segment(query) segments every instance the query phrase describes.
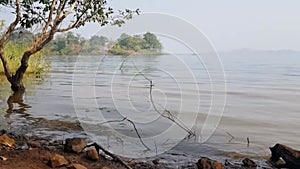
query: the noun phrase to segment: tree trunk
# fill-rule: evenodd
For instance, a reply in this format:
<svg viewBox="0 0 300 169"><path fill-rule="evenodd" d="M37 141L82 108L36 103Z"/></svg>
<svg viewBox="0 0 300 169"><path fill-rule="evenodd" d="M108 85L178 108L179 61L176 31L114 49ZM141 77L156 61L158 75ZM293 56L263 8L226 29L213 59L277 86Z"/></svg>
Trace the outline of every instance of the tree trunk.
<svg viewBox="0 0 300 169"><path fill-rule="evenodd" d="M1 52L0 50L0 58L1 58L5 73L5 75L7 79L11 85L11 89L16 92L17 91L25 91L25 88L22 82L24 74L25 73L28 66L28 62L30 55L29 56L22 59L21 65L18 69L14 75L13 76L9 69L8 64L5 58Z"/></svg>
<svg viewBox="0 0 300 169"><path fill-rule="evenodd" d="M21 65L16 72L15 75L12 76L11 85L11 89L16 92L17 91L25 91L25 87L22 81L23 81L23 77L27 69L28 65L28 61L30 57L30 52L25 52L23 56L21 61Z"/></svg>
<svg viewBox="0 0 300 169"><path fill-rule="evenodd" d="M13 81L12 85L11 83L11 87L12 91L16 92L20 92L25 91L25 87L23 83L22 84L22 79L21 81L17 80L15 81Z"/></svg>

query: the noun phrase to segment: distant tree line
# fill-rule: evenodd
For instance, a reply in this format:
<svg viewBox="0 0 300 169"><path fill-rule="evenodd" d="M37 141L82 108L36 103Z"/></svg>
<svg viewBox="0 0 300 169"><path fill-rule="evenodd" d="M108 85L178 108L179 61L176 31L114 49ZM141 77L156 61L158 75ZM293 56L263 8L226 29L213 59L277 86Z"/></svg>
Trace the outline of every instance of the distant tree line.
<svg viewBox="0 0 300 169"><path fill-rule="evenodd" d="M139 35L130 36L130 35L123 33L118 39L114 41L104 36L95 35L87 39L78 34L71 32L56 35L54 39L42 50L43 55L85 55L98 55L102 54L119 55L142 54L159 54L162 50L162 45L155 35L152 33L148 32L141 36ZM29 31L25 29L17 29L10 38L10 43L18 45L27 46L31 44L35 37L35 35Z"/></svg>

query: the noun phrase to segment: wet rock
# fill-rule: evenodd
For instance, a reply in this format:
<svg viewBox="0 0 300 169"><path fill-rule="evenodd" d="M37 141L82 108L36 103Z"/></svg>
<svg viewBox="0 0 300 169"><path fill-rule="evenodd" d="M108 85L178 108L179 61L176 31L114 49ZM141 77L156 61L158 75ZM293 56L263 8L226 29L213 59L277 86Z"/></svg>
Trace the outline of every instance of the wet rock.
<svg viewBox="0 0 300 169"><path fill-rule="evenodd" d="M71 169L86 169L88 168L80 164L72 164L66 168Z"/></svg>
<svg viewBox="0 0 300 169"><path fill-rule="evenodd" d="M199 159L196 165L197 165L198 169L222 169L224 168L222 164L218 162L216 162L208 158L202 158L200 159Z"/></svg>
<svg viewBox="0 0 300 169"><path fill-rule="evenodd" d="M158 168L154 165L150 163L146 162L137 162L139 163L135 163L135 165L131 168L138 169L154 169ZM163 167L158 167L161 168L163 169Z"/></svg>
<svg viewBox="0 0 300 169"><path fill-rule="evenodd" d="M23 150L28 150L29 148L30 147L26 144L24 144L19 147L19 148Z"/></svg>
<svg viewBox="0 0 300 169"><path fill-rule="evenodd" d="M159 165L160 159L158 157L157 159L155 159L151 162L155 165Z"/></svg>
<svg viewBox="0 0 300 169"><path fill-rule="evenodd" d="M28 147L35 148L40 148L41 147L41 143L37 141L28 141L27 143Z"/></svg>
<svg viewBox="0 0 300 169"><path fill-rule="evenodd" d="M137 163L133 161L132 161L128 163L128 167L129 166L132 168L134 168Z"/></svg>
<svg viewBox="0 0 300 169"><path fill-rule="evenodd" d="M105 166L100 169L112 169L109 167Z"/></svg>
<svg viewBox="0 0 300 169"><path fill-rule="evenodd" d="M252 160L248 158L246 158L242 160L242 162L244 167L249 167L256 168L257 166L257 164Z"/></svg>
<svg viewBox="0 0 300 169"><path fill-rule="evenodd" d="M300 167L300 150L297 150L290 147L289 146L277 143L274 147L270 147L270 149L272 154L270 160L269 160L271 164L278 168L282 168L299 169ZM284 161L283 165L282 162L282 161Z"/></svg>
<svg viewBox="0 0 300 169"><path fill-rule="evenodd" d="M78 153L82 152L87 145L86 139L82 138L70 138L66 139L66 142L64 146L64 150L67 152L73 152Z"/></svg>
<svg viewBox="0 0 300 169"><path fill-rule="evenodd" d="M7 131L3 129L0 130L0 135L8 134L7 133Z"/></svg>
<svg viewBox="0 0 300 169"><path fill-rule="evenodd" d="M88 159L96 161L99 159L99 155L96 149L94 148L96 147L92 147L85 152L85 157Z"/></svg>
<svg viewBox="0 0 300 169"><path fill-rule="evenodd" d="M7 134L4 134L0 136L0 146L5 146L11 148L15 148L16 144L14 139L10 138Z"/></svg>
<svg viewBox="0 0 300 169"><path fill-rule="evenodd" d="M225 166L230 166L231 164L228 160L227 158L224 163Z"/></svg>
<svg viewBox="0 0 300 169"><path fill-rule="evenodd" d="M54 168L66 165L68 164L68 162L65 158L64 156L57 154L55 154L49 161L49 163L50 167Z"/></svg>
<svg viewBox="0 0 300 169"><path fill-rule="evenodd" d="M1 156L0 155L0 160L5 161L9 160L8 159L8 158Z"/></svg>

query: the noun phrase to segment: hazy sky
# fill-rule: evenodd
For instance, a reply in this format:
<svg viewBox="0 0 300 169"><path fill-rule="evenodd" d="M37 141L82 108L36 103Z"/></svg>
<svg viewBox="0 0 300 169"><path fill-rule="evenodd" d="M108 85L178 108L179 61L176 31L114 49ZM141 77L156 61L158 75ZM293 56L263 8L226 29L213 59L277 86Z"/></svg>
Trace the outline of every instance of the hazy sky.
<svg viewBox="0 0 300 169"><path fill-rule="evenodd" d="M300 50L300 0L289 0L285 1L281 0L250 0L246 1L242 0L189 0L185 1L179 0L123 0L119 1L115 0L113 2L114 6L121 8L127 7L132 8L138 7L145 12L160 12L177 16L193 24L204 33L205 33L218 50L226 50L243 48L264 49L289 49Z"/></svg>
<svg viewBox="0 0 300 169"><path fill-rule="evenodd" d="M181 18L194 25L205 34L211 41L217 50L228 50L245 48L256 49L274 50L287 49L300 50L300 0L289 0L285 1L281 0L250 0L246 1L238 0L189 0L185 1L179 0L112 0L110 3L113 7L121 9L127 8L132 9L139 8L143 12L154 12L174 15ZM86 27L76 31L85 36L92 36L95 32L95 25L87 25ZM7 17L2 11L0 18Z"/></svg>

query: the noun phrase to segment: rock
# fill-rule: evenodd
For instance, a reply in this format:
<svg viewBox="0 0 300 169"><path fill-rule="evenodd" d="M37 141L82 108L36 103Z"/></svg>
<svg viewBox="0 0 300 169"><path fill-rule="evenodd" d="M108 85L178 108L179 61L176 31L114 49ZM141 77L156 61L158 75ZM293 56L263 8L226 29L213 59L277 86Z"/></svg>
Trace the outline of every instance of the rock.
<svg viewBox="0 0 300 169"><path fill-rule="evenodd" d="M88 159L96 161L99 159L99 155L96 149L94 148L96 147L93 147L89 149L85 152L85 157Z"/></svg>
<svg viewBox="0 0 300 169"><path fill-rule="evenodd" d="M270 160L271 164L278 168L284 168L295 169L299 169L300 167L300 150L297 150L285 145L277 143L274 147L270 147L270 149L272 154ZM281 162L283 161L284 163Z"/></svg>
<svg viewBox="0 0 300 169"><path fill-rule="evenodd" d="M72 164L66 168L71 169L86 169L88 168L80 164Z"/></svg>
<svg viewBox="0 0 300 169"><path fill-rule="evenodd" d="M200 159L199 159L196 165L197 165L198 169L222 169L224 168L222 164L218 162L216 162L208 158L202 158Z"/></svg>
<svg viewBox="0 0 300 169"><path fill-rule="evenodd" d="M64 156L57 154L56 154L49 160L49 164L52 168L61 167L59 166L67 165L68 163L68 162L65 158Z"/></svg>
<svg viewBox="0 0 300 169"><path fill-rule="evenodd" d="M230 166L231 164L228 160L227 158L224 163L225 166Z"/></svg>
<svg viewBox="0 0 300 169"><path fill-rule="evenodd" d="M15 148L16 144L14 139L10 138L7 134L4 134L0 136L0 144L1 146L5 146L11 148Z"/></svg>
<svg viewBox="0 0 300 169"><path fill-rule="evenodd" d="M214 165L216 169L223 169L224 167L222 163L218 162L214 162Z"/></svg>
<svg viewBox="0 0 300 169"><path fill-rule="evenodd" d="M158 158L155 159L151 162L156 165L159 165L160 161L160 159Z"/></svg>
<svg viewBox="0 0 300 169"><path fill-rule="evenodd" d="M82 152L87 145L86 139L82 138L70 138L66 139L66 142L64 146L64 150L67 152L73 152L78 153Z"/></svg>
<svg viewBox="0 0 300 169"><path fill-rule="evenodd" d="M248 158L246 158L242 160L243 166L246 167L257 167L257 164L252 160Z"/></svg>
<svg viewBox="0 0 300 169"><path fill-rule="evenodd" d="M100 169L112 169L109 167L105 166Z"/></svg>
<svg viewBox="0 0 300 169"><path fill-rule="evenodd" d="M35 148L40 148L41 147L41 143L37 141L28 141L27 143L28 147Z"/></svg>
<svg viewBox="0 0 300 169"><path fill-rule="evenodd" d="M8 158L1 156L0 155L0 160L5 161L9 160L8 159Z"/></svg>
<svg viewBox="0 0 300 169"><path fill-rule="evenodd" d="M212 163L210 159L206 158L202 158L198 160L197 165L198 169L213 169L213 167L211 163Z"/></svg>
<svg viewBox="0 0 300 169"><path fill-rule="evenodd" d="M132 169L133 168L135 167L137 163L134 161L132 161L128 163L128 167L129 165Z"/></svg>

